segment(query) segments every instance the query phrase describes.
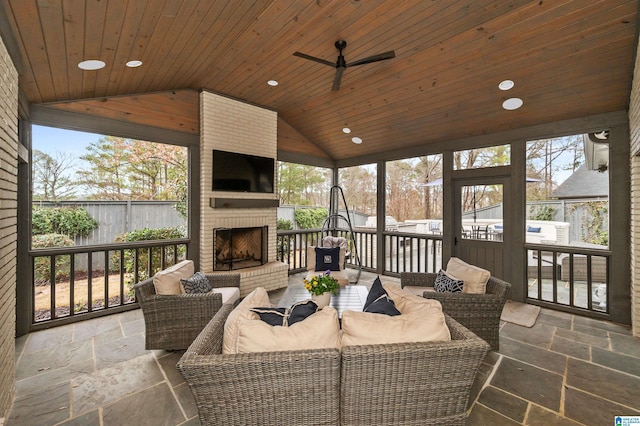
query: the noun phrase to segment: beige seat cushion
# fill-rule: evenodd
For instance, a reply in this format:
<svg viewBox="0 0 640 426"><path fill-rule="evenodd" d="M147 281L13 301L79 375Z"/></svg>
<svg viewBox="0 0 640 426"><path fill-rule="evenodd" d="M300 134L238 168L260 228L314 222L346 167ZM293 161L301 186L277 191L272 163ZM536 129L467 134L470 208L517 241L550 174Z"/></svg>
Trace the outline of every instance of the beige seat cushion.
<svg viewBox="0 0 640 426"><path fill-rule="evenodd" d="M450 332L446 325L444 315L440 306L434 304L430 306L426 305L420 310L395 316L365 312L343 311L341 320L342 328L342 346L418 342L445 342L451 340Z"/></svg>
<svg viewBox="0 0 640 426"><path fill-rule="evenodd" d="M215 288L210 291L213 293L220 293L222 296L222 304L233 304L240 299L240 289L237 287L221 287L219 288Z"/></svg>
<svg viewBox="0 0 640 426"><path fill-rule="evenodd" d="M254 319L259 320L258 315L250 311L250 308L261 307L271 307L268 292L262 287L258 287L248 294L229 315L225 321L223 338L222 353L227 354L237 353L239 330L239 323L241 319Z"/></svg>
<svg viewBox="0 0 640 426"><path fill-rule="evenodd" d="M405 292L400 286L392 284L382 285L402 315L394 316L363 312L343 311L341 322L342 326L342 346L393 343L420 342L445 342L451 340L451 335L445 321L441 303L436 300L428 299Z"/></svg>
<svg viewBox="0 0 640 426"><path fill-rule="evenodd" d="M480 294L485 294L487 281L490 277L490 272L474 265L469 264L456 257L451 257L448 263L446 270L447 274L464 281L463 293Z"/></svg>
<svg viewBox="0 0 640 426"><path fill-rule="evenodd" d="M272 326L259 319L254 320L246 318L240 319L239 324L238 353L244 353L301 350L331 348L340 349L340 329L337 312L333 307L326 307L303 320L287 327L279 326Z"/></svg>
<svg viewBox="0 0 640 426"><path fill-rule="evenodd" d="M416 286L405 286L403 289L404 292L410 295L413 295L422 297L424 292L427 291L434 291L436 290L432 287Z"/></svg>
<svg viewBox="0 0 640 426"><path fill-rule="evenodd" d="M430 308L434 307L438 310L442 311L441 303L437 300L433 299L426 299L420 295L411 294L407 292L398 285L388 283L383 285L384 288L391 300L393 300L396 307L402 314L406 314L418 311L424 308ZM426 287L422 287L423 291L429 289Z"/></svg>
<svg viewBox="0 0 640 426"><path fill-rule="evenodd" d="M183 260L168 268L156 273L153 278L153 282L155 289L157 295L172 295L185 293L184 289L179 279L187 279L194 275L194 264L192 260Z"/></svg>

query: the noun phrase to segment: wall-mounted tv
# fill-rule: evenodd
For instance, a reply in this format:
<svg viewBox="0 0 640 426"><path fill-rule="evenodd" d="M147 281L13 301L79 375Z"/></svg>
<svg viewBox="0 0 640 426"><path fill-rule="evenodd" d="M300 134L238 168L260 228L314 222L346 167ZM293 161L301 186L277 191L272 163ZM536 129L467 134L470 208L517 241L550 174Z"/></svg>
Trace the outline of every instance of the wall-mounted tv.
<svg viewBox="0 0 640 426"><path fill-rule="evenodd" d="M250 155L218 150L213 150L213 181L212 190L217 191L250 192L259 193L274 193L274 170L275 160L271 158Z"/></svg>

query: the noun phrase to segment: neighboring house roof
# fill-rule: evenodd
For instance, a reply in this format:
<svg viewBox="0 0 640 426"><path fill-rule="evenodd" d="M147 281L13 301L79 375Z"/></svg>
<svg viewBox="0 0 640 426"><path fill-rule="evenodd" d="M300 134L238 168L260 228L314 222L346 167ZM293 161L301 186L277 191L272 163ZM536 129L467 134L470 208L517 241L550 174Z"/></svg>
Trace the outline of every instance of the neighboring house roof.
<svg viewBox="0 0 640 426"><path fill-rule="evenodd" d="M583 164L570 176L551 194L552 198L562 199L577 198L605 198L609 196L609 180L608 171L601 172L589 170Z"/></svg>

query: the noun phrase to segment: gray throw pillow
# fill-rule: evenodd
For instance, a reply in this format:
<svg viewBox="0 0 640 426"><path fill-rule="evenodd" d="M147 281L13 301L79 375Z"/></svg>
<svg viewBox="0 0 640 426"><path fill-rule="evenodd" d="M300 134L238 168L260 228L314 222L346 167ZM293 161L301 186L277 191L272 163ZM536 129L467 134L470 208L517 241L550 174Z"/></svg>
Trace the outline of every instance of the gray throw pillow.
<svg viewBox="0 0 640 426"><path fill-rule="evenodd" d="M181 283L184 287L185 293L206 293L211 291L212 287L207 277L203 273L199 272L195 272L193 276L187 279L180 279Z"/></svg>

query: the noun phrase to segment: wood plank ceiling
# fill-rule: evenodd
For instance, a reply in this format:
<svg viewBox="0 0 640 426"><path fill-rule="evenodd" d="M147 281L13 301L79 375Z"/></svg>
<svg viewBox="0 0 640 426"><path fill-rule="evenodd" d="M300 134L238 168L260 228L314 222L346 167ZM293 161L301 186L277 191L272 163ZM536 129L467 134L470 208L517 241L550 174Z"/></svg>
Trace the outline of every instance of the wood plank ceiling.
<svg viewBox="0 0 640 426"><path fill-rule="evenodd" d="M197 106L192 103L194 91L205 89L272 109L279 114L279 151L345 160L466 137L627 109L635 55L638 0L460 0L450 1L270 0L248 1L208 0L83 0L1 0L1 13L8 25L0 31L15 46L22 90L29 102L189 132L197 132ZM331 92L335 69L292 55L297 51L334 62L339 54L333 44L340 38L349 43L344 53L347 62L394 49L396 58L346 69L340 90ZM76 64L85 59L101 59L107 66L99 71L81 71ZM500 104L509 97L521 97L525 105L516 111L505 111ZM512 79L516 87L506 92L498 89L499 81ZM127 69L126 61L142 60L143 66ZM360 146L349 141L354 134L364 140ZM280 82L276 88L266 84L271 78ZM341 132L345 125L353 130L350 136Z"/></svg>

